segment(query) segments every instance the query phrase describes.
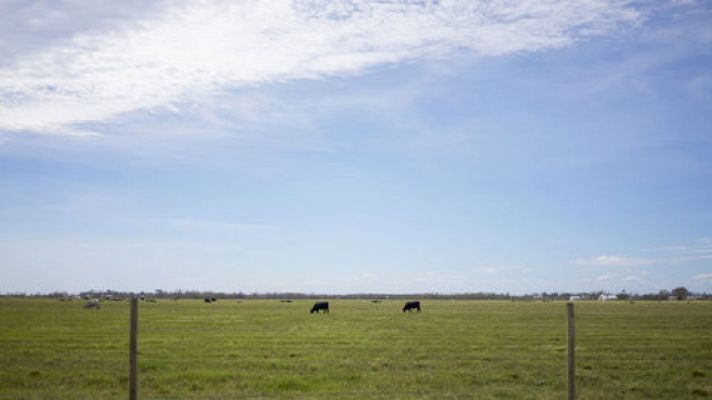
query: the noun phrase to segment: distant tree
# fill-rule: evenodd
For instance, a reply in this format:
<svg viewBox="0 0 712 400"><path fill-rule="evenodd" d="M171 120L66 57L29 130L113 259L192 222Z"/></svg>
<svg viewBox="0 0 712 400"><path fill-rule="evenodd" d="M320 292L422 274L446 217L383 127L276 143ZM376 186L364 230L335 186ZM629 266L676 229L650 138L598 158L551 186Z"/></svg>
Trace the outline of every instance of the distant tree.
<svg viewBox="0 0 712 400"><path fill-rule="evenodd" d="M622 300L629 300L631 295L624 290L621 291L623 292L616 294L617 299Z"/></svg>
<svg viewBox="0 0 712 400"><path fill-rule="evenodd" d="M688 290L684 287L677 287L673 289L672 288L671 294L677 298L677 300L685 300L689 294Z"/></svg>

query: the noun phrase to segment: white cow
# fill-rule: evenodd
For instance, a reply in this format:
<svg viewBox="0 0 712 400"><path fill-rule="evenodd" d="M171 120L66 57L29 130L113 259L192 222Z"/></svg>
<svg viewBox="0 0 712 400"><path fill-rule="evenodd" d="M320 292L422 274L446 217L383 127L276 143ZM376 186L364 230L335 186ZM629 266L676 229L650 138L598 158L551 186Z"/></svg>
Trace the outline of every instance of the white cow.
<svg viewBox="0 0 712 400"><path fill-rule="evenodd" d="M101 308L99 299L89 299L85 304L83 308L86 309L96 308L97 310Z"/></svg>

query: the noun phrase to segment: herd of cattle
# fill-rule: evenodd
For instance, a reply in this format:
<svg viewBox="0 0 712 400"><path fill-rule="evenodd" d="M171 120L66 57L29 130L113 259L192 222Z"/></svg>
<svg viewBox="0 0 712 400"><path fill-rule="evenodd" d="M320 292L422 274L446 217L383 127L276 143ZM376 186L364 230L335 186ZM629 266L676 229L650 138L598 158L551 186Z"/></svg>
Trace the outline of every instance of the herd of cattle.
<svg viewBox="0 0 712 400"><path fill-rule="evenodd" d="M324 314L329 312L329 302L316 302L311 309L309 313L319 313L321 310ZM403 312L417 310L419 313L421 310L421 306L420 301L413 301L411 302L406 302L402 310ZM381 302L374 299L374 303Z"/></svg>
<svg viewBox="0 0 712 400"><path fill-rule="evenodd" d="M329 302L316 302L312 307L309 314L318 313L329 313ZM417 310L419 313L421 310L421 306L420 301L412 301L410 302L406 302L402 310L403 312ZM92 298L87 301L84 306L84 309L95 309L99 310L101 307L100 299L96 298ZM210 297L212 298L205 298L203 302L208 303L216 302L218 299ZM291 302L291 300L281 300L281 302ZM381 301L373 300L374 304Z"/></svg>

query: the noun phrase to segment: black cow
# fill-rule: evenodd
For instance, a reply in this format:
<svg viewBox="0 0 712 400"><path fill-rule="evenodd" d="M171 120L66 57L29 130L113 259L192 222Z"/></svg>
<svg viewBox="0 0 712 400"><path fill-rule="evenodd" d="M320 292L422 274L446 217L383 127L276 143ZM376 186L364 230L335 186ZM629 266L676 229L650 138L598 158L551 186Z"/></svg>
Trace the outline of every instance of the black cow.
<svg viewBox="0 0 712 400"><path fill-rule="evenodd" d="M319 311L323 311L325 313L329 313L329 303L327 302L316 302L313 306L310 312L311 313L319 313Z"/></svg>
<svg viewBox="0 0 712 400"><path fill-rule="evenodd" d="M407 311L411 311L416 308L419 313L421 310L420 301L415 301L411 302L406 302L402 310L403 312Z"/></svg>
<svg viewBox="0 0 712 400"><path fill-rule="evenodd" d="M210 297L211 302L215 302L218 300L216 298L212 297L211 299Z"/></svg>
<svg viewBox="0 0 712 400"><path fill-rule="evenodd" d="M209 298L205 298L204 301L206 303L211 303L212 300Z"/></svg>

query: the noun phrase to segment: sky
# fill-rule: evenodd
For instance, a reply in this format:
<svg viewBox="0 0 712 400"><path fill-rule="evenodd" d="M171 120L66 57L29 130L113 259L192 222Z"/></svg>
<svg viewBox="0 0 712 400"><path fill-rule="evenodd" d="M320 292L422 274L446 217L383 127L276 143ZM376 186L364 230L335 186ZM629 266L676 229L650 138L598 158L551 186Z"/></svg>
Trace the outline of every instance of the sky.
<svg viewBox="0 0 712 400"><path fill-rule="evenodd" d="M197 290L318 293L505 292L516 294L559 291L655 292L683 285L691 290L712 292L712 2L671 0L469 1L362 0L176 1L48 1L0 0L0 293L99 290Z"/></svg>

